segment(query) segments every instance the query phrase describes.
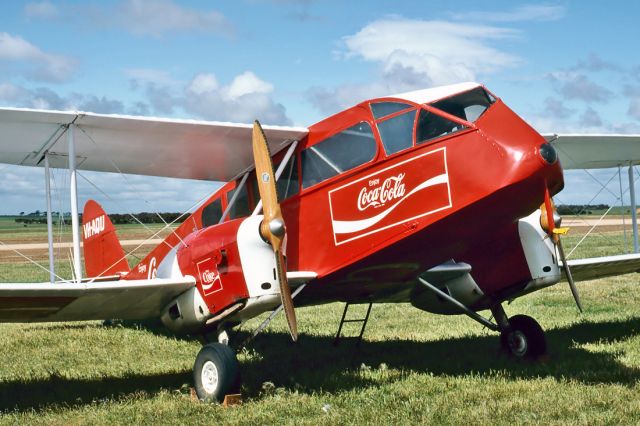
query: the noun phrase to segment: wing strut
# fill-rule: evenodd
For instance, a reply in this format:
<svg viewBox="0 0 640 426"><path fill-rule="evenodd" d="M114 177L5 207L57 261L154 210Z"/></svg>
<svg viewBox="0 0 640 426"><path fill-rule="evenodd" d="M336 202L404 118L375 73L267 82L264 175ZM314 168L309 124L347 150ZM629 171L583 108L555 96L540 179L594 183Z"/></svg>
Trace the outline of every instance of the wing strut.
<svg viewBox="0 0 640 426"><path fill-rule="evenodd" d="M284 170L294 152L297 145L298 141L294 141L290 146L275 172L275 178L276 182L277 182ZM262 200L259 200L252 214L255 215L259 214L262 209Z"/></svg>
<svg viewBox="0 0 640 426"><path fill-rule="evenodd" d="M70 183L70 197L71 211L72 227L73 249L73 257L74 275L77 282L79 283L82 278L82 272L80 252L80 244L79 229L78 212L77 189L76 157L75 152L75 125L70 123L67 130L67 134L69 157Z"/></svg>
<svg viewBox="0 0 640 426"><path fill-rule="evenodd" d="M281 303L251 334L251 335L244 340L237 349L238 353L242 348L244 348L261 332L266 328L279 312L280 312L284 309L284 305ZM299 286L291 295L291 299L295 298L306 286L308 284L305 282Z"/></svg>
<svg viewBox="0 0 640 426"><path fill-rule="evenodd" d="M45 183L47 214L48 247L49 259L49 266L50 282L55 283L55 267L53 247L53 236L52 213L50 178L50 173L49 154L47 150L44 154Z"/></svg>
<svg viewBox="0 0 640 426"><path fill-rule="evenodd" d="M632 224L633 234L633 239L634 253L638 253L639 251L638 233L637 214L637 210L635 195L635 187L634 170L634 166L632 162L629 162L629 167L628 171L629 177L629 189L630 193L631 213Z"/></svg>

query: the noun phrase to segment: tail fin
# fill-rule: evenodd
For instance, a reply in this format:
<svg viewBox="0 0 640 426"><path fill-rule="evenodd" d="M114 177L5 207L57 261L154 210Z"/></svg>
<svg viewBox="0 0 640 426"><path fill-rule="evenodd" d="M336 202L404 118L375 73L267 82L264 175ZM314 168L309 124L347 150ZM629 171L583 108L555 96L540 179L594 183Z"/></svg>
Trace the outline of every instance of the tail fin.
<svg viewBox="0 0 640 426"><path fill-rule="evenodd" d="M85 205L83 215L83 246L86 272L89 277L93 277L115 275L121 273L127 273L130 269L127 262L124 251L116 235L115 228L107 215L99 204L96 201L90 200Z"/></svg>

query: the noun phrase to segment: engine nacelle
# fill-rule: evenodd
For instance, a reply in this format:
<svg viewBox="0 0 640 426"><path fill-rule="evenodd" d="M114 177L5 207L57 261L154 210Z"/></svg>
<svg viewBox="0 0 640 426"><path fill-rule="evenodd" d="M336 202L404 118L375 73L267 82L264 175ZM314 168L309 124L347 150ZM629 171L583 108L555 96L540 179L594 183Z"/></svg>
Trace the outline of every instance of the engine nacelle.
<svg viewBox="0 0 640 426"><path fill-rule="evenodd" d="M196 287L193 287L180 295L165 308L161 316L161 320L166 327L176 334L184 334L198 331L202 329L206 321L211 315L207 305Z"/></svg>
<svg viewBox="0 0 640 426"><path fill-rule="evenodd" d="M531 292L557 283L561 278L561 271L558 265L554 243L548 235L542 228L540 224L540 217L541 211L538 210L528 216L518 221L518 230L522 247L524 252L531 276L531 280L525 287L522 293L519 295Z"/></svg>

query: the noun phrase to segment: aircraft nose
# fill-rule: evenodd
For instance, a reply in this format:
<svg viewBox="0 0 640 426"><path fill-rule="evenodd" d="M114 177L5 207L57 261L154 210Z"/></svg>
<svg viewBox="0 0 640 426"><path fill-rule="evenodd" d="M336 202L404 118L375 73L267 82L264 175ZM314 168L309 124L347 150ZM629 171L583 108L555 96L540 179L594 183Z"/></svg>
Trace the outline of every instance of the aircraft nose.
<svg viewBox="0 0 640 426"><path fill-rule="evenodd" d="M547 164L551 165L555 163L558 159L558 155L556 150L550 143L546 142L542 144L538 147L538 152L540 156Z"/></svg>
<svg viewBox="0 0 640 426"><path fill-rule="evenodd" d="M548 142L544 142L537 147L536 153L540 160L544 165L545 178L547 189L553 194L560 192L564 186L564 182L562 170L558 156L558 152L552 144Z"/></svg>

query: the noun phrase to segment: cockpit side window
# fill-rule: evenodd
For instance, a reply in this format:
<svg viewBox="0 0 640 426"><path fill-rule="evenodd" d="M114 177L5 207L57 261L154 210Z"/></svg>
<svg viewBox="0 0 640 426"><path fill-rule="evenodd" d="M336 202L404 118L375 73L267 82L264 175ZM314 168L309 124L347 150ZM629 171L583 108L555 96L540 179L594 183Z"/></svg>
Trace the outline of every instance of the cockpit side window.
<svg viewBox="0 0 640 426"><path fill-rule="evenodd" d="M366 122L361 122L303 150L301 154L302 183L304 189L342 173L373 160L377 149L377 145L370 125Z"/></svg>
<svg viewBox="0 0 640 426"><path fill-rule="evenodd" d="M227 199L229 203L231 201L233 196L236 191L240 191L234 203L229 212L229 218L232 219L249 216L251 213L249 202L249 196L247 188L247 182L243 186L239 188L237 187L231 190L227 194Z"/></svg>
<svg viewBox="0 0 640 426"><path fill-rule="evenodd" d="M377 125L383 145L387 154L388 155L413 147L413 131L416 114L415 109L411 111L377 122Z"/></svg>
<svg viewBox="0 0 640 426"><path fill-rule="evenodd" d="M465 128L462 124L457 123L451 120L447 119L425 109L421 109L418 117L418 121L416 131L416 139L417 145L439 137L456 132Z"/></svg>
<svg viewBox="0 0 640 426"><path fill-rule="evenodd" d="M436 108L459 118L470 122L474 122L495 102L495 98L486 92L483 87L478 87L469 91L436 102L430 105Z"/></svg>
<svg viewBox="0 0 640 426"><path fill-rule="evenodd" d="M373 115L376 120L380 119L389 115L412 107L413 106L408 104L397 102L379 102L377 103L371 103L370 105Z"/></svg>
<svg viewBox="0 0 640 426"><path fill-rule="evenodd" d="M292 155L283 170L276 184L279 200L284 200L296 194L299 190L299 179L296 155ZM274 169L277 170L278 166L274 165Z"/></svg>
<svg viewBox="0 0 640 426"><path fill-rule="evenodd" d="M223 213L222 208L221 199L219 198L213 201L209 204L203 208L201 215L201 220L203 228L214 225L218 223Z"/></svg>

